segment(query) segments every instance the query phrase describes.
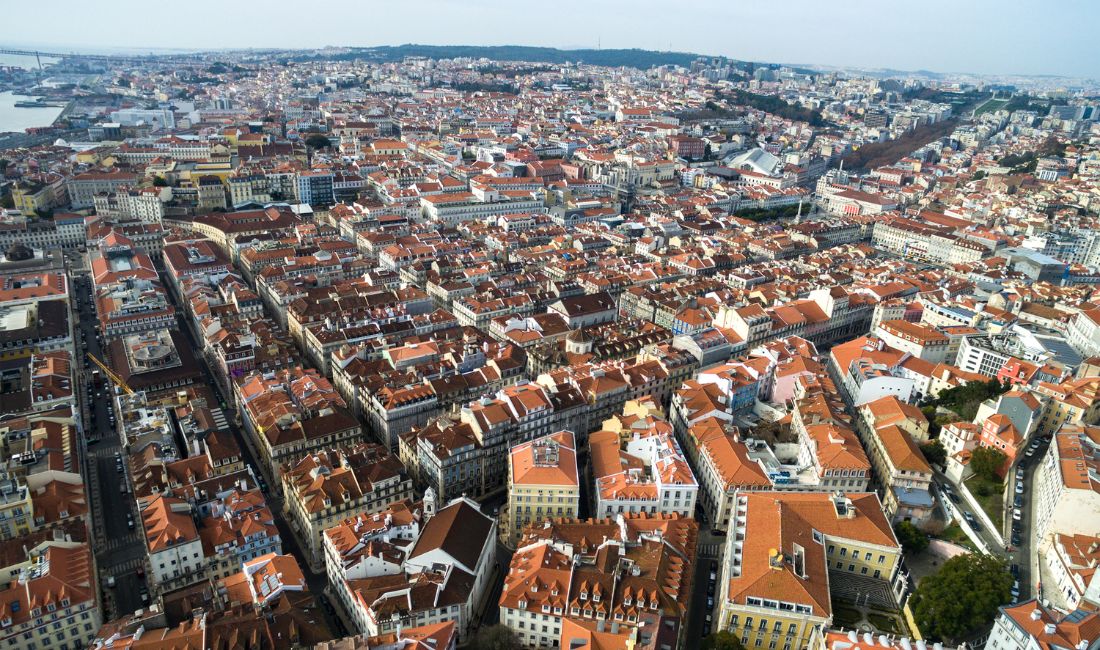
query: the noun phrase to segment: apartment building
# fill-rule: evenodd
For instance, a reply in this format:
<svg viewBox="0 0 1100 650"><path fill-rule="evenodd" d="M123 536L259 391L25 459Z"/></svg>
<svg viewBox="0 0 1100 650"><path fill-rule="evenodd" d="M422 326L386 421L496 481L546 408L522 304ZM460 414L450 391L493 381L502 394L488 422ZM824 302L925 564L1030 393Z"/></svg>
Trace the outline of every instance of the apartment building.
<svg viewBox="0 0 1100 650"><path fill-rule="evenodd" d="M1033 599L1019 604L1002 606L984 647L988 650L1041 650L1059 648L1079 650L1095 650L1100 647L1100 612L1080 609L1065 613L1053 609Z"/></svg>
<svg viewBox="0 0 1100 650"><path fill-rule="evenodd" d="M930 489L934 473L920 449L916 438L909 429L915 428L927 436L927 422L916 408L902 404L891 396L867 404L862 407L864 439L867 451L879 483L883 489L883 506L886 514L893 522L908 521L918 526L928 523L934 513L935 501ZM899 412L905 415L894 415Z"/></svg>
<svg viewBox="0 0 1100 650"><path fill-rule="evenodd" d="M929 261L944 264L958 264L977 261L988 253L988 249L975 242L957 237L950 227L921 222L898 216L894 216L876 222L872 234L872 243L878 248L890 251L906 258L919 261Z"/></svg>
<svg viewBox="0 0 1100 650"><path fill-rule="evenodd" d="M409 432L401 436L399 442L399 456L408 473L420 485L433 490L439 499L450 499L465 495L476 497L488 492L485 473L486 450L470 423L452 421L449 417L439 417L423 427L415 427Z"/></svg>
<svg viewBox="0 0 1100 650"><path fill-rule="evenodd" d="M661 514L624 513L611 518L584 520L557 519L527 528L511 561L500 598L501 623L511 629L525 648L556 648L573 623L586 626L604 624L616 631L632 631L636 641L635 650L655 650L680 647L684 639L685 616L690 609L698 525L690 518Z"/></svg>
<svg viewBox="0 0 1100 650"><path fill-rule="evenodd" d="M1100 309L1078 311L1069 322L1066 332L1068 341L1072 347L1084 357L1100 355Z"/></svg>
<svg viewBox="0 0 1100 650"><path fill-rule="evenodd" d="M693 517L699 486L668 421L650 415L630 415L623 418L622 426L614 430L602 430L591 435L589 441L592 468L594 512L597 516L610 517L620 513L676 513L684 517Z"/></svg>
<svg viewBox="0 0 1100 650"><path fill-rule="evenodd" d="M394 502L412 498L412 483L405 473L400 461L380 444L364 443L350 448L330 448L318 450L282 466L280 472L286 512L306 542L304 550L312 566L319 566L322 562L322 533L337 522L355 514L370 514L381 511Z"/></svg>
<svg viewBox="0 0 1100 650"><path fill-rule="evenodd" d="M346 580L336 588L348 591L344 602L351 602L351 618L358 631L369 636L396 633L399 629L454 621L461 639L466 639L474 622L475 613L482 602L495 564L495 552L497 541L495 520L482 514L474 503L465 499L457 499L435 512L434 495L426 494L423 504L423 522L419 535L409 549L402 569L399 573Z"/></svg>
<svg viewBox="0 0 1100 650"><path fill-rule="evenodd" d="M1100 575L1096 571L1097 564L1100 563L1100 536L1087 534L1064 534L1054 531L1049 545L1040 558L1046 565L1053 580L1047 582L1048 588L1052 586L1058 590L1055 595L1050 588L1043 594L1053 596L1060 605L1068 609L1085 608L1094 609L1100 600Z"/></svg>
<svg viewBox="0 0 1100 650"><path fill-rule="evenodd" d="M138 186L140 179L138 175L118 171L104 172L96 172L92 171L75 175L69 178L65 183L71 207L75 210L85 209L94 207L95 196L102 193L116 193L126 188Z"/></svg>
<svg viewBox="0 0 1100 650"><path fill-rule="evenodd" d="M92 551L87 544L67 541L44 541L29 548L25 546L20 555L9 559L13 561L0 572L13 577L0 592L3 602L0 612L0 645L18 650L34 650L38 648L51 648L59 650L77 650L88 647L102 623L103 618Z"/></svg>
<svg viewBox="0 0 1100 650"><path fill-rule="evenodd" d="M235 380L233 388L244 428L254 441L261 460L268 468L272 476L276 475L282 463L322 448L353 444L363 438L362 426L346 409L344 401L327 380L315 370L293 367L265 373L255 372Z"/></svg>
<svg viewBox="0 0 1100 650"><path fill-rule="evenodd" d="M117 192L96 194L93 198L96 215L102 218L124 221L138 221L160 225L165 215L165 205L171 198L170 188L149 187L140 189L126 188Z"/></svg>
<svg viewBox="0 0 1100 650"><path fill-rule="evenodd" d="M423 520L422 505L405 500L391 503L386 509L370 514L358 513L326 529L323 534L323 546L326 572L331 585L342 586L348 581L401 573L407 553L412 543L419 537ZM352 605L349 591L341 588L336 591L350 612Z"/></svg>
<svg viewBox="0 0 1100 650"><path fill-rule="evenodd" d="M1034 509L1033 534L1044 551L1052 541L1052 535L1096 534L1094 522L1100 520L1100 427L1070 424L1062 427L1055 435L1041 463L1037 481L1032 489L1035 501Z"/></svg>
<svg viewBox="0 0 1100 650"><path fill-rule="evenodd" d="M501 519L501 525L510 544L515 545L528 525L552 518L577 519L580 502L580 481L575 438L571 431L561 431L512 447L509 453L508 506Z"/></svg>
<svg viewBox="0 0 1100 650"><path fill-rule="evenodd" d="M934 328L900 319L884 321L878 324L874 334L888 346L892 348L932 363L952 363L954 359L948 359L947 354L949 347L949 338Z"/></svg>
<svg viewBox="0 0 1100 650"><path fill-rule="evenodd" d="M1092 425L1100 422L1100 377L1083 377L1058 383L1048 382L1040 382L1036 387L1036 394L1048 397L1046 407L1034 435L1045 436L1053 435L1067 425Z"/></svg>
<svg viewBox="0 0 1100 650"><path fill-rule="evenodd" d="M577 390L569 386L556 386L551 390L540 384L528 382L505 387L492 396L486 396L461 408L460 421L470 426L472 432L484 450L484 462L481 468L484 490L507 483L508 450L513 446L563 430L574 431L587 430L588 405Z"/></svg>
<svg viewBox="0 0 1100 650"><path fill-rule="evenodd" d="M933 366L908 354L887 346L884 341L874 337L861 337L831 348L829 360L830 370L839 380L839 384L855 407L886 396L893 396L907 402L916 400L923 392L919 390L918 375L925 371L931 374Z"/></svg>
<svg viewBox="0 0 1100 650"><path fill-rule="evenodd" d="M205 578L205 557L201 538L192 514L191 504L179 498L160 495L150 501L142 510L140 514L146 549L148 570L151 586L160 591L166 591L192 584Z"/></svg>
<svg viewBox="0 0 1100 650"><path fill-rule="evenodd" d="M853 600L858 593L879 606L894 607L905 591L907 578L901 570L901 550L875 493L813 493L785 492L738 494L721 569L715 619L717 629L731 631L746 648L767 646L792 650L807 647L812 636L833 618L833 600Z"/></svg>

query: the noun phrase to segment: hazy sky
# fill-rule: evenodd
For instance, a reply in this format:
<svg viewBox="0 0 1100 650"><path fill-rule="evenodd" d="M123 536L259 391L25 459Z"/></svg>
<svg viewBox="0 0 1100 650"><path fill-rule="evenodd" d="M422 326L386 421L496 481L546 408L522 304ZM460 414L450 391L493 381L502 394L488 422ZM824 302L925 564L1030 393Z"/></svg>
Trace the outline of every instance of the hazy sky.
<svg viewBox="0 0 1100 650"><path fill-rule="evenodd" d="M725 55L742 60L983 73L1059 74L1100 78L1100 46L1095 34L1100 22L1100 0L921 0L917 2L890 0L548 0L312 0L195 0L167 4L152 0L115 0L107 3L84 0L0 0L0 15L11 28L0 33L0 44L55 44L61 47L140 47L183 48L367 46L409 43L444 44L514 44L564 47L634 47Z"/></svg>

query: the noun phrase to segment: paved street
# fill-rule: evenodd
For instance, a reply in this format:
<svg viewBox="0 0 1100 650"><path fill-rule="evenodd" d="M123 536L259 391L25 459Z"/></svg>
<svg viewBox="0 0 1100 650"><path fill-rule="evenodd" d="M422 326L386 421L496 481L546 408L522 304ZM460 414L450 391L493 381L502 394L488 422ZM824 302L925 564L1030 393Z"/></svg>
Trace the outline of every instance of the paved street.
<svg viewBox="0 0 1100 650"><path fill-rule="evenodd" d="M91 532L105 603L112 616L143 607L139 588L144 580L137 575L137 569L144 564L144 547L136 522L136 508L131 494L121 492L121 486L129 481L116 470L115 454L121 451L120 441L116 431L111 427L108 406L111 402L111 384L104 378L98 386L92 380L94 365L86 357L82 349L103 360L103 351L98 341L89 282L83 258L70 266L74 313L74 336L77 349L76 367L81 380L76 381L83 425L84 451L83 465L88 475L87 483L91 505ZM127 527L126 513L135 517L135 529ZM117 582L113 588L104 586L110 576Z"/></svg>
<svg viewBox="0 0 1100 650"><path fill-rule="evenodd" d="M1025 492L1021 515L1022 524L1020 538L1021 543L1010 555L1010 562L1019 565L1020 598L1025 599L1032 595L1037 595L1038 577L1035 564L1037 550L1034 546L1035 537L1034 532L1035 507L1039 470L1050 443L1043 441L1030 458L1025 455L1019 465L1025 469ZM1011 511L1006 514L1006 520L1011 521L1012 516ZM1014 489L1015 480L1008 489Z"/></svg>
<svg viewBox="0 0 1100 650"><path fill-rule="evenodd" d="M1026 600L1034 594L1037 581L1033 544L1034 496L1037 481L1038 469L1050 443L1042 441L1031 457L1024 455L1017 466L1025 470L1023 478L1025 489L1020 521L1017 525L1020 541L1019 545L1012 545L1011 536L1013 531L1012 504L1015 498L1016 473L1011 474L1005 479L1006 488L1010 493L1008 501L1010 506L1004 516L1003 537L1010 550L1005 550L984 525L978 535L989 548L1004 558L1008 563L1017 565L1019 573L1020 600ZM978 518L966 499L960 497L959 502L953 504L955 508ZM949 482L944 475L937 473L936 481L941 501L948 500L940 485ZM952 485L957 495L959 489Z"/></svg>
<svg viewBox="0 0 1100 650"><path fill-rule="evenodd" d="M707 605L707 599L714 596L717 585L711 590L710 572L714 570L715 562L720 562L726 536L716 535L704 528L699 530L694 580L692 587L692 599L686 623L686 639L698 639L703 637L705 618L707 614L713 615L713 607ZM713 632L713 620L710 626Z"/></svg>
<svg viewBox="0 0 1100 650"><path fill-rule="evenodd" d="M243 460L256 476L263 477L268 489L264 491L266 503L275 515L275 524L279 531L284 553L293 555L297 558L311 592L319 596L325 594L329 586L324 570L314 571L307 560L307 556L301 549L299 540L283 512L283 500L277 492L279 483L257 460L257 456L250 441L237 425L237 415L232 406L232 396L225 393L222 385L213 374L206 358L201 354L196 353L195 357L203 371L206 383L215 393L224 406L222 410L227 427L241 449ZM179 329L184 335L192 349L197 352L203 349L183 315L184 311L173 292L169 291L167 295L176 306ZM347 630L343 619L327 607L321 607L329 626L338 633ZM325 597L327 601L335 605L337 599Z"/></svg>

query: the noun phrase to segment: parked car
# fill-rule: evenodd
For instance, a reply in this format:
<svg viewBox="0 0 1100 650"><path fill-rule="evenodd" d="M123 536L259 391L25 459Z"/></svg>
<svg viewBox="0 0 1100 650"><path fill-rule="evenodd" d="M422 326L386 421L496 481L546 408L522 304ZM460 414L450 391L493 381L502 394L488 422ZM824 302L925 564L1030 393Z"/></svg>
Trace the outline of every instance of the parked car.
<svg viewBox="0 0 1100 650"><path fill-rule="evenodd" d="M1033 457L1036 451L1036 448L1032 447L1027 450L1025 454L1026 457Z"/></svg>
<svg viewBox="0 0 1100 650"><path fill-rule="evenodd" d="M1011 542L1013 546L1020 546L1022 542L1021 534L1017 533L1013 533L1011 537Z"/></svg>
<svg viewBox="0 0 1100 650"><path fill-rule="evenodd" d="M1024 484L1021 480L1016 482L1015 490L1016 494L1023 494L1024 492Z"/></svg>
<svg viewBox="0 0 1100 650"><path fill-rule="evenodd" d="M1014 508L1012 515L1013 519L1016 521L1021 521L1022 519L1022 511L1018 508Z"/></svg>
<svg viewBox="0 0 1100 650"><path fill-rule="evenodd" d="M1018 578L1020 571L1019 565L1017 564L1012 564L1010 567L1010 572L1015 576Z"/></svg>
<svg viewBox="0 0 1100 650"><path fill-rule="evenodd" d="M1017 495L1014 500L1014 507L1018 508L1022 507L1024 501L1022 495Z"/></svg>

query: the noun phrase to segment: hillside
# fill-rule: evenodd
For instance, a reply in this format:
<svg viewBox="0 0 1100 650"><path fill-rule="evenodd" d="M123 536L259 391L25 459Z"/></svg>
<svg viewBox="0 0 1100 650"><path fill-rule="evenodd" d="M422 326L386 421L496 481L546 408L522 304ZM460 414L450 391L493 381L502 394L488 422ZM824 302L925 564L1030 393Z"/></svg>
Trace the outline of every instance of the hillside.
<svg viewBox="0 0 1100 650"><path fill-rule="evenodd" d="M676 65L687 67L701 55L687 52L662 52L639 49L587 49L565 50L554 48L511 45L501 46L433 45L405 44L397 46L383 46L371 48L356 48L338 55L305 55L294 58L300 60L321 58L345 60L361 58L384 61L399 61L408 56L420 56L434 59L467 58L485 58L500 61L519 61L552 63L557 64L573 62L612 67L625 66L645 69L662 65ZM739 67L750 65L746 63L734 63Z"/></svg>

